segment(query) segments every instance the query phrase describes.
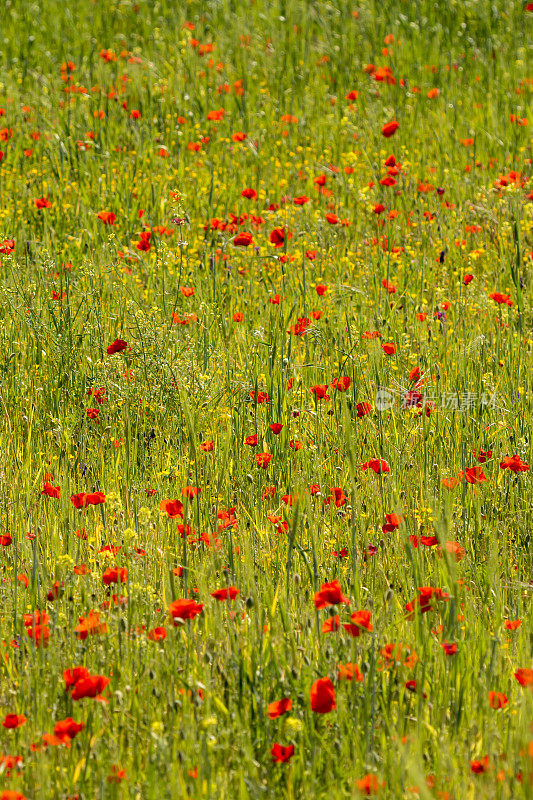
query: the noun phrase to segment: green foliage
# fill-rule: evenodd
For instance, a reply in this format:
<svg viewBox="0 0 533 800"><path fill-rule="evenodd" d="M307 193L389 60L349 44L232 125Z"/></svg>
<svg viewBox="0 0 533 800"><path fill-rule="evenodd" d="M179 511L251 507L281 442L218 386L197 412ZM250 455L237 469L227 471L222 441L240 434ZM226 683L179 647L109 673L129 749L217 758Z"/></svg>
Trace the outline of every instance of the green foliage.
<svg viewBox="0 0 533 800"><path fill-rule="evenodd" d="M1 798L120 798L357 798L373 792L383 798L528 798L533 780L532 690L513 674L533 667L531 628L531 476L516 465L531 463L533 205L531 200L532 14L521 1L307 1L178 3L167 0L5 0L0 11L0 448L0 640L3 714L24 714L25 725L1 731L0 755L23 757L23 769L1 760ZM62 674L78 665L110 680L99 698L74 700ZM336 710L314 714L309 691L324 676L335 684ZM205 605L201 614L174 626L167 610L172 601L189 598ZM350 602L315 608L315 593L335 579ZM57 722L70 717L86 726L75 737L49 738ZM350 614L370 610L372 629L349 635ZM445 592L429 611L419 599L421 586ZM272 763L273 744L295 747L288 763ZM271 720L266 707L290 697L293 709ZM357 664L362 681L338 677L343 664ZM232 586L240 591L234 600L216 600L211 593ZM170 518L163 501L183 502L182 515ZM125 582L105 584L115 568L128 570ZM70 497L82 493L95 496L79 510ZM390 410L375 401L380 389L391 394ZM339 614L339 629L324 633L325 622ZM400 124L390 139L381 130L394 119ZM286 229L280 247L270 240L274 229ZM375 474L373 459L384 459L390 470ZM233 243L245 231L253 236L248 247ZM264 470L256 461L261 452L273 456Z"/></svg>

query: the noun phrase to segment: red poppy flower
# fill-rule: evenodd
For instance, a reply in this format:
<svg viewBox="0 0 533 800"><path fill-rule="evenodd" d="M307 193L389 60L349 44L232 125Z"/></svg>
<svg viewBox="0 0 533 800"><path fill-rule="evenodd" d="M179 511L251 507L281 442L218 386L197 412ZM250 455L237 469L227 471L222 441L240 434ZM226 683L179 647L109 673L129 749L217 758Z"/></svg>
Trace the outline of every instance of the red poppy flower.
<svg viewBox="0 0 533 800"><path fill-rule="evenodd" d="M519 668L514 674L515 677L520 684L520 685L533 687L533 669L525 668Z"/></svg>
<svg viewBox="0 0 533 800"><path fill-rule="evenodd" d="M386 355L392 355L396 353L396 349L394 343L383 343L382 348Z"/></svg>
<svg viewBox="0 0 533 800"><path fill-rule="evenodd" d="M289 761L292 757L294 753L295 749L294 745L285 746L275 743L271 749L271 755L274 762L281 763L285 763Z"/></svg>
<svg viewBox="0 0 533 800"><path fill-rule="evenodd" d="M416 691L417 693L418 686L416 680L412 679L408 680L405 684L405 688L410 691L415 693ZM422 696L425 700L426 698L426 693L422 691Z"/></svg>
<svg viewBox="0 0 533 800"><path fill-rule="evenodd" d="M437 546L439 539L435 536L421 536L418 540L418 536L409 536L411 542L416 549L419 543L424 546L430 547Z"/></svg>
<svg viewBox="0 0 533 800"><path fill-rule="evenodd" d="M357 417L360 418L371 413L372 411L372 407L370 403L358 403L356 406L357 413Z"/></svg>
<svg viewBox="0 0 533 800"><path fill-rule="evenodd" d="M196 531L188 524L184 525L179 523L177 526L177 531L181 538L192 537L196 536Z"/></svg>
<svg viewBox="0 0 533 800"><path fill-rule="evenodd" d="M399 126L399 124L396 120L392 120L384 125L381 130L382 135L386 138L389 138L395 133Z"/></svg>
<svg viewBox="0 0 533 800"><path fill-rule="evenodd" d="M313 682L310 692L310 698L311 708L313 712L323 714L328 713L336 709L336 702L335 689L330 679L326 677Z"/></svg>
<svg viewBox="0 0 533 800"><path fill-rule="evenodd" d="M0 254L9 255L15 248L15 239L6 239L0 242Z"/></svg>
<svg viewBox="0 0 533 800"><path fill-rule="evenodd" d="M34 610L36 611L23 615L23 622L26 628L39 624L46 625L50 620L49 615L44 612L38 610Z"/></svg>
<svg viewBox="0 0 533 800"><path fill-rule="evenodd" d="M106 499L104 492L86 493L81 493L70 496L70 499L77 510L85 508L89 505L98 505L104 503Z"/></svg>
<svg viewBox="0 0 533 800"><path fill-rule="evenodd" d="M98 612L91 610L87 616L88 617L79 617L79 624L74 629L77 638L83 641L90 635L95 635L102 634L107 632L107 624L100 619Z"/></svg>
<svg viewBox="0 0 533 800"><path fill-rule="evenodd" d="M209 111L207 114L207 119L211 121L218 121L222 119L224 117L225 111L224 109L220 108L220 109Z"/></svg>
<svg viewBox="0 0 533 800"><path fill-rule="evenodd" d="M272 458L272 455L268 453L258 453L255 457L258 466L264 469L267 468Z"/></svg>
<svg viewBox="0 0 533 800"><path fill-rule="evenodd" d="M376 775L372 773L369 773L362 778L357 780L356 783L357 787L362 794L367 796L371 796L377 794L380 788L380 784ZM382 787L385 784L381 784Z"/></svg>
<svg viewBox="0 0 533 800"><path fill-rule="evenodd" d="M328 385L316 385L310 387L310 392L315 395L316 399L322 399L327 401L331 398L327 393Z"/></svg>
<svg viewBox="0 0 533 800"><path fill-rule="evenodd" d="M489 704L492 709L497 709L504 708L508 703L508 699L506 695L500 692L493 691L489 691L488 696Z"/></svg>
<svg viewBox="0 0 533 800"><path fill-rule="evenodd" d="M456 561L460 561L464 558L465 554L465 550L458 542L452 541L448 541L444 543L444 548ZM442 548L439 546L438 551L439 555L441 554Z"/></svg>
<svg viewBox="0 0 533 800"><path fill-rule="evenodd" d="M340 559L347 558L349 553L348 549L346 547L342 547L340 551L333 550L332 553L333 556Z"/></svg>
<svg viewBox="0 0 533 800"><path fill-rule="evenodd" d="M116 339L113 343L108 346L107 350L107 354L112 354L124 351L128 345L126 341L120 339Z"/></svg>
<svg viewBox="0 0 533 800"><path fill-rule="evenodd" d="M74 685L71 695L73 701L77 701L86 698L98 698L109 683L110 679L104 676L98 675L90 675L80 678Z"/></svg>
<svg viewBox="0 0 533 800"><path fill-rule="evenodd" d="M264 391L259 391L257 394L257 403L260 404L267 402L269 399L268 393ZM253 392L250 392L249 396L252 401L256 400L255 392L251 391Z"/></svg>
<svg viewBox="0 0 533 800"><path fill-rule="evenodd" d="M338 679L350 681L361 682L365 679L357 664L353 663L348 663L344 664L340 663L338 666Z"/></svg>
<svg viewBox="0 0 533 800"><path fill-rule="evenodd" d="M351 385L351 381L350 377L345 376L336 378L329 384L339 392L346 392Z"/></svg>
<svg viewBox="0 0 533 800"><path fill-rule="evenodd" d="M174 312L172 317L174 324L182 325L183 326L188 325L197 321L197 315L193 313L184 316L183 318Z"/></svg>
<svg viewBox="0 0 533 800"><path fill-rule="evenodd" d="M457 653L458 647L456 643L449 643L445 642L440 644L447 656L451 656Z"/></svg>
<svg viewBox="0 0 533 800"><path fill-rule="evenodd" d="M382 527L382 532L390 532L398 528L402 522L402 518L400 515L392 514L386 514L386 523Z"/></svg>
<svg viewBox="0 0 533 800"><path fill-rule="evenodd" d="M288 531L288 522L281 517L273 515L267 515L267 519L274 525L278 534L282 534Z"/></svg>
<svg viewBox="0 0 533 800"><path fill-rule="evenodd" d="M67 742L74 738L79 732L85 728L85 722L76 723L71 716L65 719L57 722L54 727L54 732L55 736L64 741Z"/></svg>
<svg viewBox="0 0 533 800"><path fill-rule="evenodd" d="M247 199L257 199L258 196L257 191L252 188L246 188L241 192L241 196Z"/></svg>
<svg viewBox="0 0 533 800"><path fill-rule="evenodd" d="M440 600L445 601L449 600L449 595L440 588L429 587L419 587L418 589L419 595L412 601L406 604L406 611L408 612L407 619L411 620L414 619L414 613L416 608L418 608L421 614L429 612L433 608L432 601L435 600Z"/></svg>
<svg viewBox="0 0 533 800"><path fill-rule="evenodd" d="M513 303L510 299L510 295L506 295L501 293L493 293L489 295L490 299L494 300L498 304L505 304L512 308Z"/></svg>
<svg viewBox="0 0 533 800"><path fill-rule="evenodd" d="M325 634L327 633L336 632L340 627L340 619L339 615L335 615L327 618L324 622L321 629L321 633Z"/></svg>
<svg viewBox="0 0 533 800"><path fill-rule="evenodd" d="M464 285L468 285L473 279L474 276L471 274L466 274L463 279L463 281Z"/></svg>
<svg viewBox="0 0 533 800"><path fill-rule="evenodd" d="M387 290L389 294L393 294L397 292L397 287L391 284L385 279L383 279L382 282L382 286Z"/></svg>
<svg viewBox="0 0 533 800"><path fill-rule="evenodd" d="M240 592L240 590L233 586L229 587L220 589L215 591L210 595L215 599L221 601L225 600L229 600L233 601L237 597Z"/></svg>
<svg viewBox="0 0 533 800"><path fill-rule="evenodd" d="M293 706L291 698L283 698L278 701L274 701L269 704L267 708L267 713L270 719L275 719L283 715L292 709Z"/></svg>
<svg viewBox="0 0 533 800"><path fill-rule="evenodd" d="M288 330L287 333L292 333L297 336L303 336L307 331L310 325L310 322L309 318L303 318L299 317L297 323Z"/></svg>
<svg viewBox="0 0 533 800"><path fill-rule="evenodd" d="M470 468L466 468L464 472L464 476L467 483L472 484L476 484L482 482L486 482L486 477L481 467L479 466L475 466Z"/></svg>
<svg viewBox="0 0 533 800"><path fill-rule="evenodd" d="M114 763L111 767L111 771L106 779L108 783L120 784L123 781L127 779L126 771Z"/></svg>
<svg viewBox="0 0 533 800"><path fill-rule="evenodd" d="M169 605L168 610L169 615L173 618L175 626L179 624L178 620L191 620L203 611L204 604L197 603L193 600L187 599L179 599L174 601Z"/></svg>
<svg viewBox="0 0 533 800"><path fill-rule="evenodd" d="M520 620L506 620L504 624L504 629L513 631L518 629L521 625L522 624Z"/></svg>
<svg viewBox="0 0 533 800"><path fill-rule="evenodd" d="M68 692L71 686L75 685L77 681L81 680L83 678L89 677L90 673L88 669L84 667L76 667L69 670L63 671L63 678L65 681L65 687Z"/></svg>
<svg viewBox="0 0 533 800"><path fill-rule="evenodd" d="M329 494L335 498L335 505L338 509L344 506L348 498L340 487L332 487ZM331 497L327 497L323 500L325 505L329 505L331 501Z"/></svg>
<svg viewBox="0 0 533 800"><path fill-rule="evenodd" d="M173 519L179 517L183 517L183 504L178 500L162 500L159 505L159 509L166 512L169 518Z"/></svg>
<svg viewBox="0 0 533 800"><path fill-rule="evenodd" d="M350 633L350 635L356 638L360 635L363 630L370 632L372 632L373 628L371 621L371 612L364 610L354 612L351 616L352 623L345 623L343 626L346 631Z"/></svg>
<svg viewBox="0 0 533 800"><path fill-rule="evenodd" d="M200 444L200 449L205 452L209 452L213 451L214 444L212 440L208 440L210 441L205 441L201 443Z"/></svg>
<svg viewBox="0 0 533 800"><path fill-rule="evenodd" d="M520 472L524 472L529 470L529 464L523 462L518 455L514 455L511 457L506 457L500 464L500 469L508 469L516 474L516 473Z"/></svg>
<svg viewBox="0 0 533 800"><path fill-rule="evenodd" d="M456 487L459 482L459 478L453 477L448 477L450 478L446 478L442 479L442 483L444 487L448 489L452 489Z"/></svg>
<svg viewBox="0 0 533 800"><path fill-rule="evenodd" d="M199 487L187 486L181 489L181 494L188 499L192 499L196 497L200 494L201 490Z"/></svg>
<svg viewBox="0 0 533 800"><path fill-rule="evenodd" d="M27 717L23 715L11 714L7 714L2 723L2 726L7 729L15 729L24 725L27 721Z"/></svg>
<svg viewBox="0 0 533 800"><path fill-rule="evenodd" d="M481 774L485 773L489 770L490 766L490 760L488 754L479 760L474 760L470 762L471 772L475 774Z"/></svg>
<svg viewBox="0 0 533 800"><path fill-rule="evenodd" d="M116 216L113 212L103 211L98 213L98 218L106 225L114 225L116 220Z"/></svg>
<svg viewBox="0 0 533 800"><path fill-rule="evenodd" d="M240 232L233 240L233 246L242 246L247 247L253 243L253 237L251 233L247 232Z"/></svg>
<svg viewBox="0 0 533 800"><path fill-rule="evenodd" d="M121 547L120 546L112 545L105 545L97 552L100 554L111 554L111 556L115 556L121 549Z"/></svg>
<svg viewBox="0 0 533 800"><path fill-rule="evenodd" d="M103 572L102 579L104 584L109 586L113 583L126 583L128 576L128 572L126 568L110 567Z"/></svg>
<svg viewBox="0 0 533 800"><path fill-rule="evenodd" d="M276 435L278 435L281 431L283 427L283 424L279 423L271 423L269 426L272 432Z"/></svg>
<svg viewBox="0 0 533 800"><path fill-rule="evenodd" d="M387 473L390 472L390 467L387 461L383 459L371 459L370 461L365 463L361 465L361 469L364 471L368 469L371 469L377 474Z"/></svg>
<svg viewBox="0 0 533 800"><path fill-rule="evenodd" d="M320 590L315 593L314 597L315 609L321 609L332 605L336 605L342 603L349 604L349 600L343 594L338 580L336 579L331 582L322 584Z"/></svg>
<svg viewBox="0 0 533 800"><path fill-rule="evenodd" d="M233 316L233 321L236 322L242 322L244 319L244 314L241 312L236 312Z"/></svg>
<svg viewBox="0 0 533 800"><path fill-rule="evenodd" d="M245 444L250 446L253 447L257 446L257 434L252 434L254 435L250 435L245 438Z"/></svg>
<svg viewBox="0 0 533 800"><path fill-rule="evenodd" d="M167 632L165 628L160 626L153 629L148 632L147 636L148 640L157 642L158 641L162 641L167 638Z"/></svg>
<svg viewBox="0 0 533 800"><path fill-rule="evenodd" d="M47 594L47 601L53 602L62 592L63 584L58 581L55 581L52 587Z"/></svg>
<svg viewBox="0 0 533 800"><path fill-rule="evenodd" d="M285 227L280 227L273 229L269 236L269 241L277 248L282 247L287 239L292 238L293 234L285 229Z"/></svg>

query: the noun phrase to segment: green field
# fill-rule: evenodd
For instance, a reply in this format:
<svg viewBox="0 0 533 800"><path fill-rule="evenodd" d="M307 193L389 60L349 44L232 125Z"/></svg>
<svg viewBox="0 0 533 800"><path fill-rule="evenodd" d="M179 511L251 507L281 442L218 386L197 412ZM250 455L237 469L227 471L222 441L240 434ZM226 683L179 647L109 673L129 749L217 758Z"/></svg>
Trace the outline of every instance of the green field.
<svg viewBox="0 0 533 800"><path fill-rule="evenodd" d="M533 3L510 0L272 0L190 0L3 0L0 10L0 716L0 800L153 800L340 799L374 796L387 800L517 800L533 796L533 488L531 480L533 400Z"/></svg>

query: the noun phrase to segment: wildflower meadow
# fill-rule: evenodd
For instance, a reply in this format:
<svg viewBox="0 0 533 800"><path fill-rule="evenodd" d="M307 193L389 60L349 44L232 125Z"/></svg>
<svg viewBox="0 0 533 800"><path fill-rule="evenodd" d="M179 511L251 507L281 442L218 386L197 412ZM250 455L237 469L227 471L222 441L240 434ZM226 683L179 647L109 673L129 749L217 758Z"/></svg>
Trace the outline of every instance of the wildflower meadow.
<svg viewBox="0 0 533 800"><path fill-rule="evenodd" d="M533 487L531 475L533 402L533 3L521 0L50 0L2 0L0 18L0 800L254 800L258 799L523 800L533 797Z"/></svg>

